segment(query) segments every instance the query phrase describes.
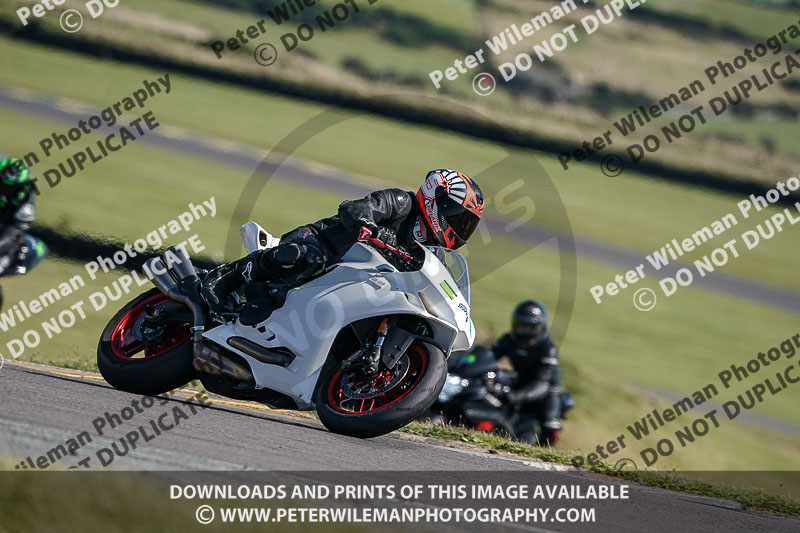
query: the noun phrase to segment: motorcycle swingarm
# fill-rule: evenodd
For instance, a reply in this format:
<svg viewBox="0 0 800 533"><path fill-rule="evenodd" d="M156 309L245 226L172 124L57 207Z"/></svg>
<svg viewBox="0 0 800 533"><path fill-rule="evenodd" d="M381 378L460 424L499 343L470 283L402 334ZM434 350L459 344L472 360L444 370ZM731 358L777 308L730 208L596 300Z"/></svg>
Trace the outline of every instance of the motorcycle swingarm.
<svg viewBox="0 0 800 533"><path fill-rule="evenodd" d="M154 307L159 310L158 314L154 316L145 315L145 319L152 324L163 324L169 322L185 322L192 323L194 319L191 313L184 304L177 302L168 302Z"/></svg>

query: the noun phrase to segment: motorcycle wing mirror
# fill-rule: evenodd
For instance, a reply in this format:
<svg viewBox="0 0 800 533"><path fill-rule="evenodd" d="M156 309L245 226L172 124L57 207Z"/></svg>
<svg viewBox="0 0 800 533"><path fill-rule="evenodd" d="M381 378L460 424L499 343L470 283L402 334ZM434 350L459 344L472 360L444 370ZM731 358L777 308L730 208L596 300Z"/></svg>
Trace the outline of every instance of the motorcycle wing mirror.
<svg viewBox="0 0 800 533"><path fill-rule="evenodd" d="M276 238L255 222L249 222L242 225L240 229L243 243L246 250L249 253L259 250L269 249L279 244L280 239Z"/></svg>

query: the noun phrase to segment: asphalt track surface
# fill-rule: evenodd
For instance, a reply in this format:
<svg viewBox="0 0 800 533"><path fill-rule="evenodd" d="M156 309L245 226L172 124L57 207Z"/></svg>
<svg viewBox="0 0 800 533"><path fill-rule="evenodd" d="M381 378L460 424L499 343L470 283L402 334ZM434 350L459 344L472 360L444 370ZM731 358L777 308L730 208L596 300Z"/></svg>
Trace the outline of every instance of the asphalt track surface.
<svg viewBox="0 0 800 533"><path fill-rule="evenodd" d="M339 169L335 169L292 157L282 161L278 158L268 159L265 152L242 144L203 136L182 128L163 124L137 141L197 157L209 158L215 161L254 170L263 161L268 172L275 169L274 179L288 180L295 185L303 185L349 197L360 197L378 188L385 188L393 185L371 179L367 180ZM572 237L558 231L530 223L514 231L513 238L522 239L532 247L541 246L558 249L556 237L562 240L573 238L577 255L613 265L623 272L646 262L645 253L620 246L578 236ZM74 127L78 121L99 113L99 109L74 100L35 93L27 90L0 84L0 106L52 120L64 121ZM694 281L693 285L800 314L800 293L781 287L717 271ZM483 218L491 234L502 234L510 220L493 213L486 213ZM678 262L673 262L659 270L659 277L673 276L684 265ZM116 127L128 124L127 117L120 118ZM43 179L40 185L46 195L48 188Z"/></svg>
<svg viewBox="0 0 800 533"><path fill-rule="evenodd" d="M398 433L364 441L330 433L311 415L272 410L260 405L213 398L207 406L165 433L122 456L117 456L105 470L196 471L216 471L214 481L222 484L249 470L256 479L276 471L303 472L296 475L305 480L329 480L326 475L357 476L359 472L404 472L408 480L427 471L444 471L442 483L458 483L462 475L491 472L496 476L506 474L525 483L587 485L592 484L620 484L624 482L558 465L457 448ZM140 397L114 390L95 374L7 360L0 371L0 449L4 458L18 463L30 455L33 459L84 430L95 438L75 453L56 462L52 469L69 467L132 430L176 406L190 414L190 391L184 390L113 428L106 428L102 437L97 436L92 422L106 412L119 413ZM630 484L628 500L591 502L596 509L596 521L591 524L569 524L553 523L492 525L492 531L595 531L700 532L761 531L774 533L800 531L800 521L742 510L737 503ZM481 530L476 524L455 526L438 524L434 527L413 527L424 530ZM555 507L578 502L538 501L538 506Z"/></svg>

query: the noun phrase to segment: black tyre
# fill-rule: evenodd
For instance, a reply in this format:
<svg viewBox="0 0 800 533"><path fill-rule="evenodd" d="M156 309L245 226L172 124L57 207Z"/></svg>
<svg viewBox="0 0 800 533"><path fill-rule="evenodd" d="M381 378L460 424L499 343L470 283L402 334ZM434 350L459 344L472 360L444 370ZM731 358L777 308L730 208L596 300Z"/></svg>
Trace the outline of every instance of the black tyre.
<svg viewBox="0 0 800 533"><path fill-rule="evenodd" d="M416 419L431 407L441 390L447 375L445 355L440 349L424 342L414 342L400 359L393 371L384 371L378 379L368 381L358 380L352 375L343 373L340 362L331 357L322 370L315 398L317 412L323 424L332 432L362 438L376 437L398 429Z"/></svg>
<svg viewBox="0 0 800 533"><path fill-rule="evenodd" d="M137 297L126 305L112 318L103 331L98 347L97 363L100 371L106 381L116 389L137 394L148 395L162 394L184 385L194 378L194 370L192 365L193 355L189 329L192 325L188 323L173 324L161 337L161 343L155 346L146 347L134 336L134 328L145 312L144 307L146 303L159 304L171 301L157 289L153 288Z"/></svg>

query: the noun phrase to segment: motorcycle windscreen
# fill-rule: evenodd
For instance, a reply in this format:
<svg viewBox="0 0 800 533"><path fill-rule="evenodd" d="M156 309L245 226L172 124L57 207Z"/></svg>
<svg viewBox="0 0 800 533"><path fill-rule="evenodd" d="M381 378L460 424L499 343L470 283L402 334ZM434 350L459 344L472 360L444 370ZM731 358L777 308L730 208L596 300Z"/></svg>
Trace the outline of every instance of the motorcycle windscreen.
<svg viewBox="0 0 800 533"><path fill-rule="evenodd" d="M442 262L453 278L459 290L464 296L469 306L470 303L470 286L468 268L466 260L461 254L453 250L441 247L429 247L430 251Z"/></svg>

